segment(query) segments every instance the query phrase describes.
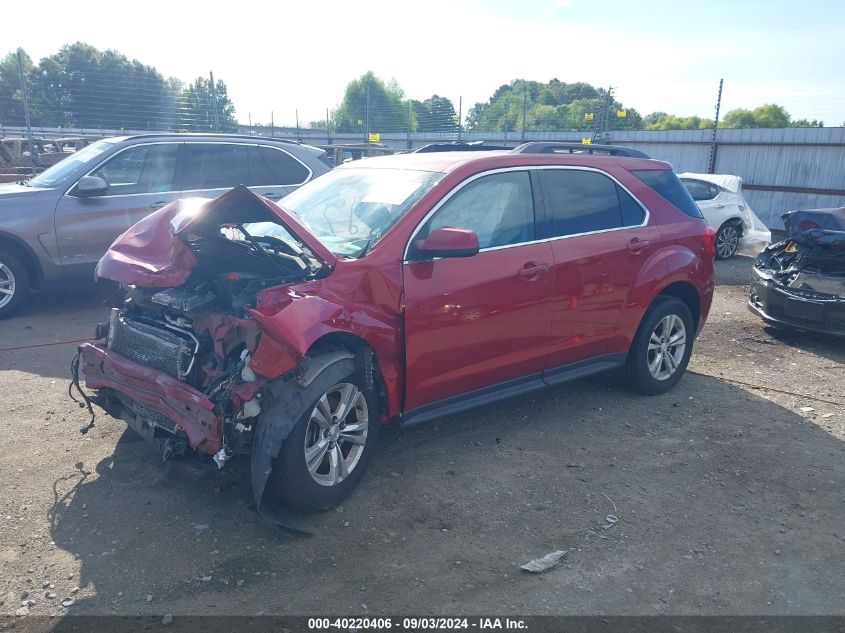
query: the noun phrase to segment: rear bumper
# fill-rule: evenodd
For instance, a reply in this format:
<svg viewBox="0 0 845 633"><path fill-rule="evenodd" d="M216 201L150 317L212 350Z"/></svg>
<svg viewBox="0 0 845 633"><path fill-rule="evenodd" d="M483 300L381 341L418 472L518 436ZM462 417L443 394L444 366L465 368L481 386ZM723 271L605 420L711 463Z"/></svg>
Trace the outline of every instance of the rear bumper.
<svg viewBox="0 0 845 633"><path fill-rule="evenodd" d="M204 394L185 383L167 374L124 358L114 352L87 343L80 346L81 368L87 387L91 389L111 389L160 414L173 421L185 434L191 447L200 452L211 454L218 452L222 445L222 419L214 411L214 405Z"/></svg>
<svg viewBox="0 0 845 633"><path fill-rule="evenodd" d="M775 282L762 276L754 269L752 276L747 306L750 311L771 325L840 336L845 336L845 301L834 297L829 299L811 298L790 292ZM818 313L818 318L804 318L788 313L787 302L795 302L822 307L812 310Z"/></svg>

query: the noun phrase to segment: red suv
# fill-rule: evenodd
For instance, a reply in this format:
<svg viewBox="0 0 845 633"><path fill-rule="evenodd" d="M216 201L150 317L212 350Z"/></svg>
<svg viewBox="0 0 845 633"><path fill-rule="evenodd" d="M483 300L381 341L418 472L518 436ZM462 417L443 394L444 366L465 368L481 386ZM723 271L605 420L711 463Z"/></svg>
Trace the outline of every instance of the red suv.
<svg viewBox="0 0 845 633"><path fill-rule="evenodd" d="M239 186L213 201L184 199L151 214L122 235L98 264L97 276L120 282L127 290L126 302L98 330L99 343L81 345L77 361L98 404L158 446L164 458L188 452L213 458L220 468L236 454L250 454L253 492L263 517L280 521L279 505L314 511L337 505L358 484L377 447L380 425L393 420L413 424L600 371L623 367L633 387L650 395L670 390L685 372L695 336L707 317L713 293L713 232L669 165L622 148L580 150L560 144L527 144L512 151L419 153L375 158L343 165L285 197L281 207Z"/></svg>

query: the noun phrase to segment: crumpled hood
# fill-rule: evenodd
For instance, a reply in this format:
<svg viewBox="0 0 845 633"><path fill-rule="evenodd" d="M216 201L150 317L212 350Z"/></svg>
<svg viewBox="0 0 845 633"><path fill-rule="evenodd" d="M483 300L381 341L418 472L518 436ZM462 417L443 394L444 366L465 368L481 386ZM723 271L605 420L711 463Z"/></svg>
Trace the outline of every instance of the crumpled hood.
<svg viewBox="0 0 845 633"><path fill-rule="evenodd" d="M845 207L839 208L800 210L787 212L782 216L786 229L789 238L805 244L820 244L840 246L845 247Z"/></svg>
<svg viewBox="0 0 845 633"><path fill-rule="evenodd" d="M95 277L109 279L127 285L131 284L147 287L170 287L180 285L186 281L197 264L196 254L180 239L211 225L240 224L269 221L279 223L327 266L333 267L337 259L294 214L255 194L242 185L213 200L198 198L181 199L170 204L144 218L118 237L96 266Z"/></svg>

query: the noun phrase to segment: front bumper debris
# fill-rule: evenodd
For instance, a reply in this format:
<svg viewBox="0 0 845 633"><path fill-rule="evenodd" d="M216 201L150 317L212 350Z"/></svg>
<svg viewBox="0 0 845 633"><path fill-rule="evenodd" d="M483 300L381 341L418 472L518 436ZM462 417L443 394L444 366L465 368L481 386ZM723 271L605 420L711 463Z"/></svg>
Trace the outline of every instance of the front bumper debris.
<svg viewBox="0 0 845 633"><path fill-rule="evenodd" d="M845 336L845 301L835 296L783 287L774 280L763 275L755 268L752 274L748 302L749 310L770 325L841 336Z"/></svg>
<svg viewBox="0 0 845 633"><path fill-rule="evenodd" d="M156 369L135 362L103 348L87 343L80 346L81 367L87 388L95 390L109 389L129 397L136 403L174 422L185 435L191 447L200 452L213 455L222 448L222 418L215 410L215 405L201 392L182 381Z"/></svg>

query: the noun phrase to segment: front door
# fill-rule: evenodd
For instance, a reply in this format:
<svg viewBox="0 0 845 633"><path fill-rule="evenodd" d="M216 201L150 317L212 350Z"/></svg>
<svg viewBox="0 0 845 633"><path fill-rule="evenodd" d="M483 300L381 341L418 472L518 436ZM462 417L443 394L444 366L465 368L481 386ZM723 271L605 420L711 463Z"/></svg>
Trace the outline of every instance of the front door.
<svg viewBox="0 0 845 633"><path fill-rule="evenodd" d="M60 200L56 208L55 225L62 267L71 268L78 265L91 266L100 259L117 236L152 212L178 199L180 195L175 184L176 163L180 143L152 143L129 147L115 154L89 174L103 178L110 187L103 194L86 197L75 195L75 185Z"/></svg>
<svg viewBox="0 0 845 633"><path fill-rule="evenodd" d="M542 372L549 339L552 288L551 249L547 241L535 241L534 207L530 174L525 170L493 173L472 179L456 190L434 213L412 240L404 270L406 349L406 411L436 401ZM431 229L443 226L467 228L477 232L481 251L473 257L422 260L414 255L413 241L426 236Z"/></svg>

